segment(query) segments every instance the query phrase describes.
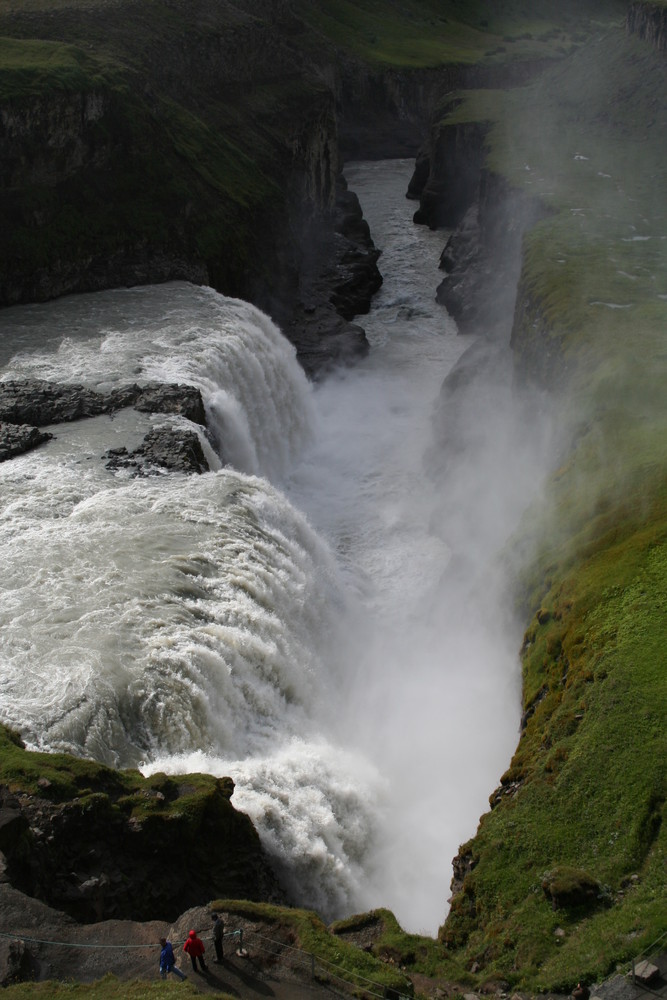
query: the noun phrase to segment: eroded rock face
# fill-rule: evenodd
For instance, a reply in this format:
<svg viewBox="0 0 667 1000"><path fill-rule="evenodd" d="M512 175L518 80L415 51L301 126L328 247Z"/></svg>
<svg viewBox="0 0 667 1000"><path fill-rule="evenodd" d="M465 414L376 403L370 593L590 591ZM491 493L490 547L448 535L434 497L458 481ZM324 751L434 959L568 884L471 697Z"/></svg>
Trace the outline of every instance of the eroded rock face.
<svg viewBox="0 0 667 1000"><path fill-rule="evenodd" d="M436 300L445 306L457 323L460 332L477 334L507 343L511 333L521 261L522 235L547 213L541 203L510 187L505 180L486 170L481 170L477 187L469 192L473 199L464 211L441 256L441 268L447 272L436 292Z"/></svg>
<svg viewBox="0 0 667 1000"><path fill-rule="evenodd" d="M216 898L240 898L279 902L284 900L249 817L233 808L225 779L210 782L208 788L196 792L185 780L163 778L162 782L151 781L138 797L142 812L128 801L121 783L109 780L105 789L63 801L55 801L0 786L0 849L5 860L4 883L83 922L108 919L174 919L184 908Z"/></svg>
<svg viewBox="0 0 667 1000"><path fill-rule="evenodd" d="M33 449L52 438L53 434L37 428L111 413L126 407L133 407L141 412L157 413L184 417L201 426L206 426L205 410L199 389L188 385L151 383L143 386L135 384L118 388L108 393L101 393L81 385L56 383L37 379L0 382L0 462ZM159 468L184 472L203 472L209 469L200 441L195 432L180 428L162 428L147 435L141 446L130 454L124 447L108 453L108 468L132 467L138 475L155 473Z"/></svg>
<svg viewBox="0 0 667 1000"><path fill-rule="evenodd" d="M660 4L649 2L635 2L630 5L626 20L627 31L636 34L654 46L658 51L667 52L667 8Z"/></svg>
<svg viewBox="0 0 667 1000"><path fill-rule="evenodd" d="M297 348L297 357L307 374L314 379L320 377L335 366L351 364L368 353L369 347L363 327L351 322L353 317L369 312L372 297L382 284L382 277L377 266L379 252L375 246L356 195L348 190L344 177L337 178L334 212L331 229L323 228L316 220L304 228L304 239L307 249L300 268L294 312L284 331Z"/></svg>

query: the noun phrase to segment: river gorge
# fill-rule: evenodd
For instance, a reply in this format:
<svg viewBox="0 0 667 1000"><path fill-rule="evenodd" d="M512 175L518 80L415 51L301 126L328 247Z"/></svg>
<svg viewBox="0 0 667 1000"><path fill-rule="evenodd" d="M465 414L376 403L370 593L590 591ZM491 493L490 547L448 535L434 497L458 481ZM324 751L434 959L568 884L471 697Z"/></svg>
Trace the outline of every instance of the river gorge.
<svg viewBox="0 0 667 1000"><path fill-rule="evenodd" d="M250 814L292 897L332 918L381 904L390 905L407 928L434 933L441 919L452 873L441 864L471 832L516 743L519 713L518 630L501 625L501 593L490 566L528 499L522 490L510 501L490 455L468 455L444 490L433 471L434 409L443 380L474 338L460 335L435 297L443 235L414 225L406 192L413 165L407 160L348 165L346 180L361 202L380 250L384 283L364 324L372 348L367 359L313 386L305 380L290 346L270 319L249 305L185 283L102 292L6 310L2 317L5 380L35 377L105 389L135 380L186 382L201 388L210 433L199 432L212 472L188 477L174 473L140 477L105 468L101 454L170 421L128 410L50 428L55 440L0 467L4 483L3 549L11 554L2 617L6 656L2 684L2 721L19 729L32 748L80 753L117 766L176 773L203 771L235 778L237 805ZM446 569L453 545L459 560L474 561L477 580ZM466 767L455 764L459 746L466 745ZM491 512L502 526L489 528Z"/></svg>
<svg viewBox="0 0 667 1000"><path fill-rule="evenodd" d="M13 0L0 14L0 461L3 574L0 589L0 909L20 944L0 942L0 982L62 975L65 965L45 943L22 941L38 922L93 939L128 920L147 943L153 921L174 921L171 935L210 919L206 904L311 949L311 930L395 988L405 969L429 998L460 991L567 990L646 950L664 923L664 792L665 410L664 405L666 64L662 5L604 0L537 2L529 20L522 6L406 0L405 6L332 0L156 0L150 11L131 0ZM84 980L106 971L99 958L78 968ZM182 857L169 880L161 879L161 857Z"/></svg>

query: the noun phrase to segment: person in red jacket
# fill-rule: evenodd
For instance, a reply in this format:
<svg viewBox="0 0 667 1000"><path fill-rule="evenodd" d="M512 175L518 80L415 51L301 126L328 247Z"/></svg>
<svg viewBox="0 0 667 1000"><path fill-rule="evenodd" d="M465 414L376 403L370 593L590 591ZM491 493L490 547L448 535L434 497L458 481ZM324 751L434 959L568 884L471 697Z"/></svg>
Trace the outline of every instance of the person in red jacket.
<svg viewBox="0 0 667 1000"><path fill-rule="evenodd" d="M189 954L194 972L197 972L196 961L198 957L202 971L208 971L204 958L205 947L203 941L197 935L196 930L190 930L188 937L184 945L183 950Z"/></svg>

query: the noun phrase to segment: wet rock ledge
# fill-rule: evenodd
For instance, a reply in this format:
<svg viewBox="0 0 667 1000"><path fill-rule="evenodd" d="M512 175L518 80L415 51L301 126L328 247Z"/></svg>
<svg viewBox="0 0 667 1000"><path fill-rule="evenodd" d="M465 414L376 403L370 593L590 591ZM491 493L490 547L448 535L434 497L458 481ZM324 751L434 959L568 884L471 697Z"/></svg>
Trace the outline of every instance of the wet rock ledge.
<svg viewBox="0 0 667 1000"><path fill-rule="evenodd" d="M61 423L113 413L128 406L145 413L156 413L183 417L202 427L206 426L205 410L199 389L191 385L150 383L145 385L131 384L103 393L79 384L60 384L44 380L28 379L0 382L0 462L9 459L39 446L53 437L53 433L39 429ZM173 427L154 430L147 434L142 444L133 453L122 447L105 453L108 469L130 468L135 475L148 475L164 470L201 473L209 469L199 437L193 429Z"/></svg>

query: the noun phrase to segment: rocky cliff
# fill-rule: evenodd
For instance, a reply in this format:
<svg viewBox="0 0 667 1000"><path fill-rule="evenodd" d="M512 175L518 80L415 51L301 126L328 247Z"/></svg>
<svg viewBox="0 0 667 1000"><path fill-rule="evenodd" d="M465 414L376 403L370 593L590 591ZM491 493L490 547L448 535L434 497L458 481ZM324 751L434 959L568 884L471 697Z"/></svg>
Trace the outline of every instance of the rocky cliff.
<svg viewBox="0 0 667 1000"><path fill-rule="evenodd" d="M652 44L656 49L662 52L667 51L667 7L660 3L642 2L632 2L627 15L627 30Z"/></svg>
<svg viewBox="0 0 667 1000"><path fill-rule="evenodd" d="M179 278L211 285L228 294L249 299L273 315L303 352L304 366L311 370L327 358L343 360L367 349L362 330L349 324L352 313L365 311L379 280L375 251L366 227L349 225L351 206L340 193L336 101L300 48L304 27L280 1L258 6L157 4L148 25L144 6L127 0L119 5L96 4L57 16L15 8L0 18L5 66L0 92L0 214L2 218L0 304L41 300L72 292ZM325 349L313 350L313 341L330 342ZM317 316L310 305L317 293ZM357 300L351 310L350 286Z"/></svg>
<svg viewBox="0 0 667 1000"><path fill-rule="evenodd" d="M138 772L116 771L98 764L66 757L26 752L16 734L0 727L0 862L2 882L83 922L119 918L174 920L186 907L217 896L277 901L284 900L250 819L231 805L234 781L201 775L178 778L157 775L144 780Z"/></svg>
<svg viewBox="0 0 667 1000"><path fill-rule="evenodd" d="M223 293L248 299L272 314L293 342L309 375L367 351L363 330L349 321L366 310L380 279L372 239L339 181L343 157L413 155L422 139L434 104L452 88L522 83L544 62L533 58L408 68L372 64L336 47L308 19L313 12L286 0L266 0L262 3L161 0L148 11L138 0L95 1L82 7L65 5L56 17L47 4L16 5L0 14L3 70L0 91L0 305L46 299L71 292L176 279L210 284Z"/></svg>
<svg viewBox="0 0 667 1000"><path fill-rule="evenodd" d="M503 378L513 391L530 389L521 410L526 428L550 409L557 442L541 500L529 509L504 558L514 574L516 605L526 625L523 646L523 714L518 747L476 832L455 860L450 914L440 930L441 943L487 981L528 975L536 989L570 986L578 977L596 982L659 935L664 911L665 792L663 760L667 747L650 708L665 680L654 654L665 635L658 608L664 607L666 580L666 521L664 363L665 294L661 289L665 176L661 134L667 123L667 66L654 47L617 29L517 95L464 97L433 130L431 164L447 163L436 144L448 145L454 162L470 162L454 214L446 201L456 183L445 167L431 171L426 209L454 222L463 215L442 257L447 274L438 295L456 314L461 329L483 335L445 381L435 422L445 458L466 446L465 401L475 390L488 396ZM512 301L498 299L498 275L512 289Z"/></svg>

